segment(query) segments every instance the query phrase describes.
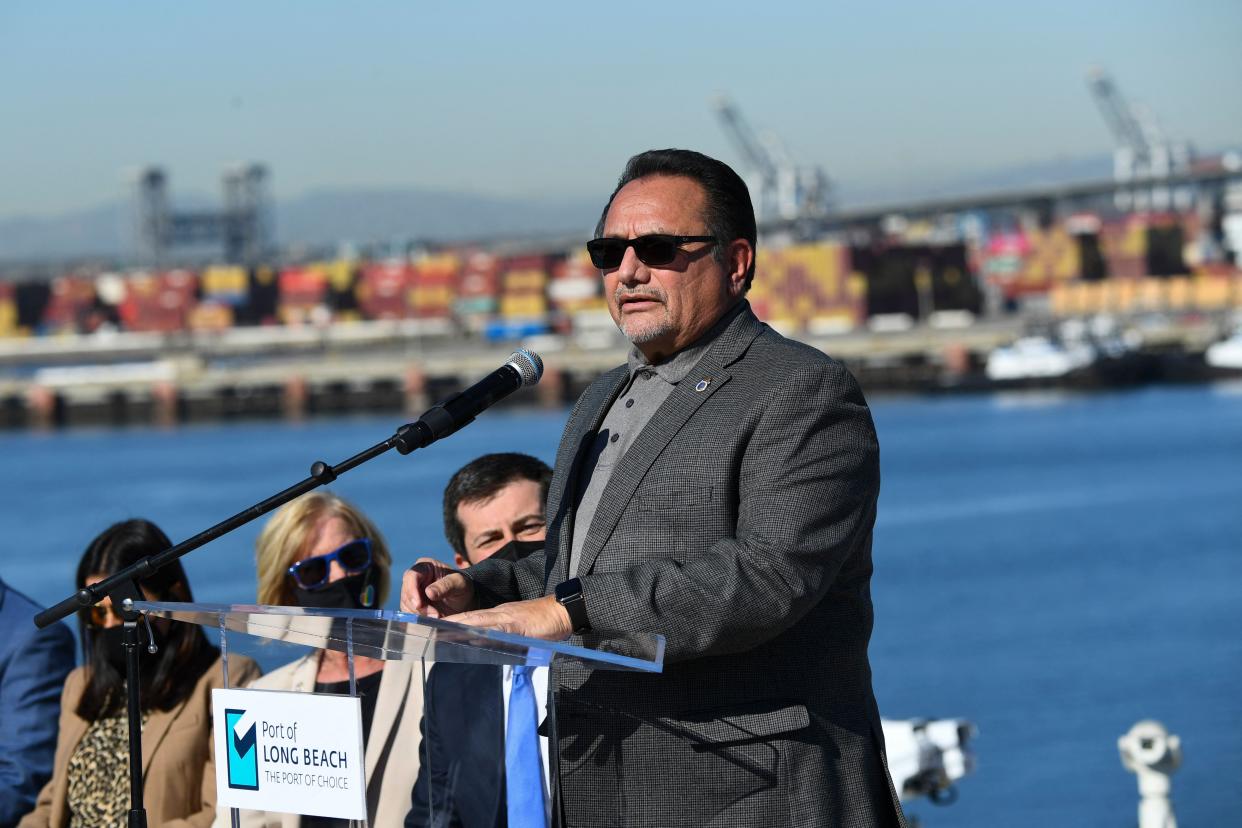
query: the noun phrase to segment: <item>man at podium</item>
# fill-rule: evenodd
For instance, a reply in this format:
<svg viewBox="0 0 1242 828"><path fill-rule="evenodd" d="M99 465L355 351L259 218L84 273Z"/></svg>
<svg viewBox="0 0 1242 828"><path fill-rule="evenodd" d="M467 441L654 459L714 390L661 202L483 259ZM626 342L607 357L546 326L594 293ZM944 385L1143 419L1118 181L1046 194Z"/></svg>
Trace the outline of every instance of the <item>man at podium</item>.
<svg viewBox="0 0 1242 828"><path fill-rule="evenodd" d="M592 672L580 665L555 662L550 684L555 704L557 815L561 825L893 826L904 821L888 773L866 649L872 626L871 545L879 485L878 444L869 410L855 380L841 364L813 348L784 338L758 320L745 298L755 274L756 225L746 185L722 162L685 150L657 150L631 158L587 248L600 273L613 319L634 345L627 363L601 376L581 396L564 430L549 493L547 549L519 562L486 560L463 573L423 568L405 574L402 608L535 637L605 646L607 638L636 633L663 634L667 640L663 674Z"/></svg>

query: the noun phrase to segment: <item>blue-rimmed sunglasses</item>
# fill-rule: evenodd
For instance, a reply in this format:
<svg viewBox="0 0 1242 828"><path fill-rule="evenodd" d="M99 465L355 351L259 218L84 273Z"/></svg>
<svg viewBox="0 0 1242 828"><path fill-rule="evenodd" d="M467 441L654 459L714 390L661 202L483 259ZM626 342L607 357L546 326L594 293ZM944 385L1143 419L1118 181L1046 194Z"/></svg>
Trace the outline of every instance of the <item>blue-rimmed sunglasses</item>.
<svg viewBox="0 0 1242 828"><path fill-rule="evenodd" d="M301 560L290 566L287 571L296 583L304 589L313 590L321 588L327 584L333 559L337 561L347 574L355 574L366 570L372 564L372 553L371 538L363 538L350 541L331 552Z"/></svg>

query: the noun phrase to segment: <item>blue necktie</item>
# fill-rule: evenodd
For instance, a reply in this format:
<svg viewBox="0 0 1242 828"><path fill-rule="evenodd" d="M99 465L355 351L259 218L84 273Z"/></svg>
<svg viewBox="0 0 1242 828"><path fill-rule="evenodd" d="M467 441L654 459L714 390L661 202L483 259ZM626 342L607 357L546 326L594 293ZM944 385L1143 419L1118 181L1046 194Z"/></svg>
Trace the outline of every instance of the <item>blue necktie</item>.
<svg viewBox="0 0 1242 828"><path fill-rule="evenodd" d="M537 728L538 713L531 677L534 667L516 666L513 670L505 744L507 817L509 828L546 828L541 758Z"/></svg>

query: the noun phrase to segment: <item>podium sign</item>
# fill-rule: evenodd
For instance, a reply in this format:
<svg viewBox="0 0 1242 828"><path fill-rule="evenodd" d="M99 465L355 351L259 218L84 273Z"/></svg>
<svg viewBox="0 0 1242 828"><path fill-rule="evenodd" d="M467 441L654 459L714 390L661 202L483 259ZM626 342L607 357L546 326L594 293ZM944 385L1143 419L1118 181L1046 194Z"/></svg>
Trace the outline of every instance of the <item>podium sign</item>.
<svg viewBox="0 0 1242 828"><path fill-rule="evenodd" d="M361 820L366 820L366 791L360 698L345 696L259 690L214 689L213 706L218 806Z"/></svg>
<svg viewBox="0 0 1242 828"><path fill-rule="evenodd" d="M233 809L233 825L239 825L238 808L335 817L367 824L365 777L360 700L351 696L331 696L261 690L213 690L214 739L219 807ZM385 610L347 610L255 605L227 605L134 601L134 609L148 615L220 630L221 656L227 656L229 633L234 632L346 653L348 664L357 656L393 661L504 665L544 666L568 660L593 670L662 672L665 645L663 636L646 633L581 637L577 642L540 640L433 618ZM225 657L223 678L226 689L230 681Z"/></svg>

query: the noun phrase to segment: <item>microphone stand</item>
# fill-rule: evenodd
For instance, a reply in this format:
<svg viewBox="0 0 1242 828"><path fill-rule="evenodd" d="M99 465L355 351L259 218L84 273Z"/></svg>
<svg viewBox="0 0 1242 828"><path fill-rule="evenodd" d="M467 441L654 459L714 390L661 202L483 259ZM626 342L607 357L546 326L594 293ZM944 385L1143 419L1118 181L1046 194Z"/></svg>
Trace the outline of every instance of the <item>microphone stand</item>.
<svg viewBox="0 0 1242 828"><path fill-rule="evenodd" d="M126 828L146 828L147 822L143 799L139 660L137 624L141 614L133 610L133 602L143 600L138 583L169 563L304 494L334 481L338 476L395 448L404 456L463 426L473 419L454 422L451 431L428 424L423 420L436 420L444 406L453 403L455 397L429 411L417 421L401 426L393 436L334 466L318 460L312 464L309 477L190 538L161 552L144 558L101 581L83 588L53 606L38 613L33 620L38 628L45 628L78 610L98 603L107 596L118 609L124 622L123 643L126 655L128 734L130 757L130 806Z"/></svg>

